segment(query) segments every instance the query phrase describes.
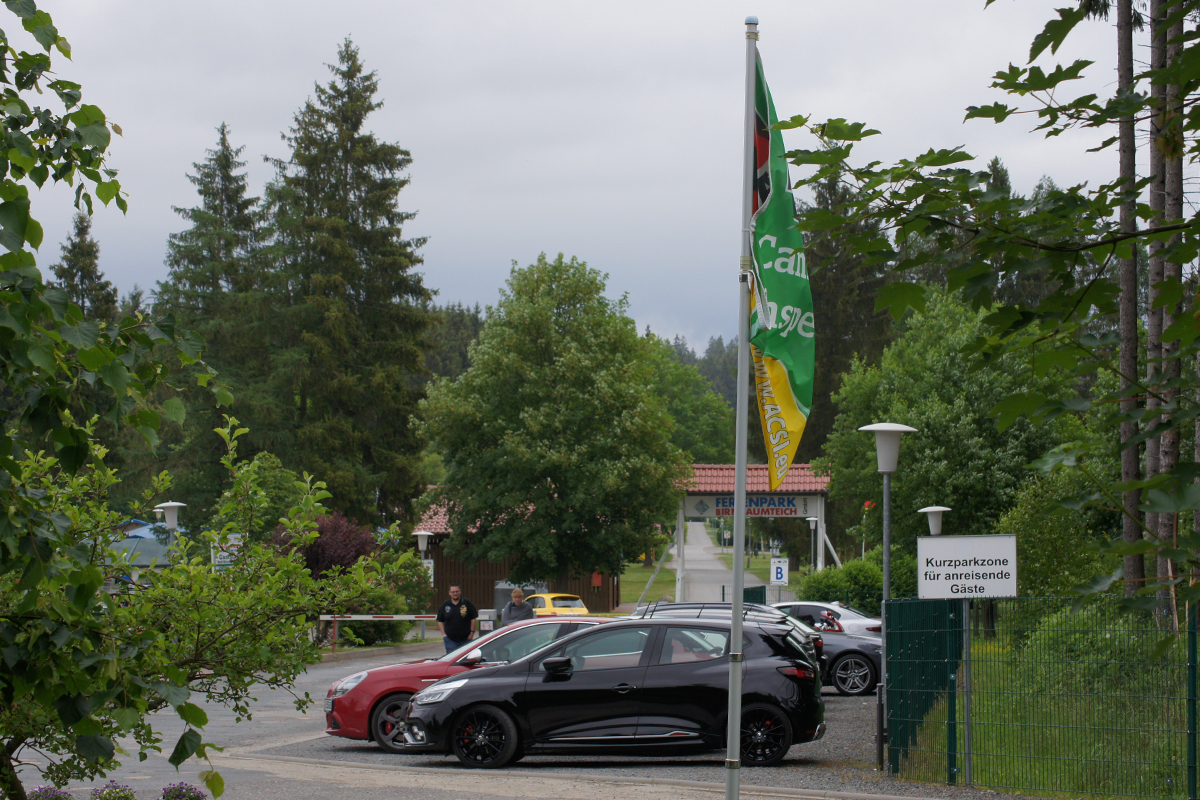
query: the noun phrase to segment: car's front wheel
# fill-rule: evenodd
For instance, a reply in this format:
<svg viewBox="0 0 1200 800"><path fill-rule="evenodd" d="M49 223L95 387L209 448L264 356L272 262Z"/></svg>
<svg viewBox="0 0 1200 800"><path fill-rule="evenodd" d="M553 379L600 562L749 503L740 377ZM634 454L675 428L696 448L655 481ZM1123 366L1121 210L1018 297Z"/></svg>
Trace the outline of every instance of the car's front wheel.
<svg viewBox="0 0 1200 800"><path fill-rule="evenodd" d="M501 709L488 705L481 705L469 709L458 718L454 724L451 736L453 753L464 766L479 768L500 768L512 762L519 745L517 726L511 717Z"/></svg>
<svg viewBox="0 0 1200 800"><path fill-rule="evenodd" d="M874 689L876 682L872 665L865 656L854 654L848 654L838 659L832 667L834 688L842 695L866 695Z"/></svg>
<svg viewBox="0 0 1200 800"><path fill-rule="evenodd" d="M404 720L410 704L411 693L395 693L385 697L375 706L370 719L370 732L372 737L381 748L390 753L401 753L405 744L404 733Z"/></svg>
<svg viewBox="0 0 1200 800"><path fill-rule="evenodd" d="M786 715L776 706L764 703L755 703L745 707L742 713L741 736L741 762L747 766L772 766L783 760L793 742L793 733L791 724Z"/></svg>

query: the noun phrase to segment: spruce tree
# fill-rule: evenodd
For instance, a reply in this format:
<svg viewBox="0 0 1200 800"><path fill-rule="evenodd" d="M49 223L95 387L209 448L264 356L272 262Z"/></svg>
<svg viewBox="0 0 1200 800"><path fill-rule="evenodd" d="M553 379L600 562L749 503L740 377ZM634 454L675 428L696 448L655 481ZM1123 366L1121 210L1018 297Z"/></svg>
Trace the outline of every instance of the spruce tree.
<svg viewBox="0 0 1200 800"><path fill-rule="evenodd" d="M163 432L168 447L160 449L176 478L177 489L188 498L201 524L223 490L226 473L219 462L224 446L214 431L230 411L251 429L242 452L250 456L267 449L286 450L286 435L281 439L266 378L270 371L270 354L262 345L271 321L270 304L266 291L269 273L262 255L264 232L259 197L250 197L241 154L245 147L233 147L227 125L220 124L216 146L206 151L206 160L193 164L194 173L188 175L200 198L198 207L174 208L191 226L169 236L166 260L168 279L158 284L155 296L156 311L169 312L205 339L205 360L216 368L236 399L233 409L215 407L211 394L195 388L185 392L186 417L183 429ZM161 469L164 464L155 456L147 456L147 471Z"/></svg>
<svg viewBox="0 0 1200 800"><path fill-rule="evenodd" d="M295 452L285 465L310 471L328 484L336 508L359 521L381 521L410 511L411 500L424 489L419 476L419 443L408 423L422 394L423 354L434 315L427 308L431 296L415 268L423 262L416 252L425 239L404 239L401 226L415 215L398 209L398 194L409 181L402 173L412 161L408 150L380 140L364 128L368 117L379 106L377 73L365 71L357 48L347 39L338 51L338 65L330 65L334 80L315 87L315 97L304 104L285 139L292 150L289 159L273 161L278 172L267 193L279 290L287 296L272 329L273 346L278 348L273 386L288 403L287 415L295 438Z"/></svg>
<svg viewBox="0 0 1200 800"><path fill-rule="evenodd" d="M87 214L78 211L73 218L73 230L61 248L63 261L51 267L57 286L65 291L71 301L79 306L86 319L111 321L116 317L118 297L117 291L111 282L105 279L99 268L99 245L91 235L91 220Z"/></svg>

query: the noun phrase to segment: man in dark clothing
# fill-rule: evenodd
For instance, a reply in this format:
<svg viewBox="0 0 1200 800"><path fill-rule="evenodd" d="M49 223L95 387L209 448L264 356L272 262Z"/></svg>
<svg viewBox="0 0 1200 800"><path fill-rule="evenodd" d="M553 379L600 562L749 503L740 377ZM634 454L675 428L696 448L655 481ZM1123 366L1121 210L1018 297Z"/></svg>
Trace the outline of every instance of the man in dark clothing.
<svg viewBox="0 0 1200 800"><path fill-rule="evenodd" d="M449 598L439 609L436 617L439 629L443 636L444 644L447 654L467 643L476 631L478 612L474 605L462 596L461 587L452 584L449 588Z"/></svg>

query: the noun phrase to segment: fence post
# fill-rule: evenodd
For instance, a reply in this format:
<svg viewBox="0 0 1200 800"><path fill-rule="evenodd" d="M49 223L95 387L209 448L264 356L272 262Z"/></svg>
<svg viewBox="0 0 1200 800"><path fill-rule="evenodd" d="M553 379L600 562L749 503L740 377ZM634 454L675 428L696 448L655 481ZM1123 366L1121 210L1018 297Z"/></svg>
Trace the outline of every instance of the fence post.
<svg viewBox="0 0 1200 800"><path fill-rule="evenodd" d="M957 761L956 698L957 691L955 674L951 673L949 677L947 712L947 785L956 785Z"/></svg>
<svg viewBox="0 0 1200 800"><path fill-rule="evenodd" d="M969 626L971 600L964 598L962 602L963 650L963 664L962 668L963 682L964 747L963 758L963 768L964 785L973 785L972 762L972 686L970 624Z"/></svg>
<svg viewBox="0 0 1200 800"><path fill-rule="evenodd" d="M1187 684L1187 723L1188 727L1187 742L1187 775L1189 800L1197 800L1197 625L1197 608L1195 602L1189 602L1187 612L1188 642Z"/></svg>
<svg viewBox="0 0 1200 800"><path fill-rule="evenodd" d="M331 650L331 655L336 654L336 649L338 637L338 620L334 618L333 623L333 628Z"/></svg>

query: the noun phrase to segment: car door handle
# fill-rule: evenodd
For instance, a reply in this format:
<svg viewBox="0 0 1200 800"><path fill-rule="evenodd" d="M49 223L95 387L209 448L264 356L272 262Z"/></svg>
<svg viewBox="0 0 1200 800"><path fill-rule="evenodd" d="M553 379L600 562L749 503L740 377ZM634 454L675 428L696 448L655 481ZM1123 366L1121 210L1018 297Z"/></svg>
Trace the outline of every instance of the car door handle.
<svg viewBox="0 0 1200 800"><path fill-rule="evenodd" d="M613 690L619 693L626 693L637 688L636 686L627 683L623 683L613 687Z"/></svg>

